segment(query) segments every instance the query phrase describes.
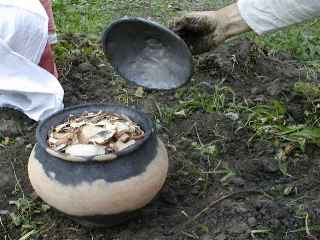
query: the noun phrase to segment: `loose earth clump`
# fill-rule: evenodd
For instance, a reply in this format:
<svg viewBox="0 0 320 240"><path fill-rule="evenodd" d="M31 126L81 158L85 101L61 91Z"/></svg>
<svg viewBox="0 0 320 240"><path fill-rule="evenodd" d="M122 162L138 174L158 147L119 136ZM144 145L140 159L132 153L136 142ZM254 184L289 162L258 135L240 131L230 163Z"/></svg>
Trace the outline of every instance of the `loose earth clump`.
<svg viewBox="0 0 320 240"><path fill-rule="evenodd" d="M281 101L286 109L277 108L286 122L297 125L306 122L305 110L311 108L307 98L299 95L293 89L297 82L307 78L306 68L290 57L280 54L275 55L247 40L236 41L222 46L212 52L195 58L195 74L193 80L184 87L173 91L158 92L142 90L125 82L115 74L106 59L102 57L97 43L88 40L86 36L68 35L61 38L65 47L70 46L70 52L59 61L60 77L65 93L65 105L69 106L85 103L121 103L147 112L154 118L158 136L162 139L168 149L170 161L168 180L160 194L150 205L143 209L138 218L120 226L106 229L94 230L81 227L61 214L47 207L34 195L27 176L27 161L35 140L35 129L37 125L18 112L4 109L0 111L1 125L13 126L12 122L16 123L16 128L0 127L0 239L17 239L31 232L31 239L42 239L59 240L63 239L96 240L112 239L127 240L178 240L201 239L224 240L235 239L239 240L256 239L276 240L319 239L320 213L319 201L320 191L320 151L317 144L307 143L303 152L296 143L283 141L268 135L258 135L253 123L261 123L252 114L252 110L273 100ZM272 114L269 124L279 121L276 110L271 109L267 114ZM320 80L315 78L307 80L317 85ZM263 121L268 120L268 115L263 115ZM250 111L242 111L244 107Z"/></svg>
<svg viewBox="0 0 320 240"><path fill-rule="evenodd" d="M73 156L86 157L90 157L112 153L117 153L137 143L135 142L144 138L144 131L135 123L126 116L113 113L103 112L101 111L97 113L86 112L78 116L71 115L66 122L54 127L49 133L48 138L48 146L55 151Z"/></svg>

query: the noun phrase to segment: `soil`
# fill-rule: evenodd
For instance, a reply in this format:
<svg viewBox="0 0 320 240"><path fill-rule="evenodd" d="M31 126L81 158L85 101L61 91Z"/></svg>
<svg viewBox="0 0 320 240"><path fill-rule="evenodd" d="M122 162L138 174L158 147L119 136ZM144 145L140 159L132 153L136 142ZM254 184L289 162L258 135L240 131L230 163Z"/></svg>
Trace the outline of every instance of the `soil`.
<svg viewBox="0 0 320 240"><path fill-rule="evenodd" d="M256 239L284 239L291 240L320 238L320 232L312 226L320 226L320 175L320 153L318 147L309 145L305 153L298 153L289 160L289 176L283 175L274 159L278 148L270 141L259 139L249 142L253 132L221 113L206 113L200 109L186 118L178 118L167 124L163 123L158 134L165 143L169 152L170 160L170 171L165 185L158 197L144 209L138 217L122 225L106 229L89 229L78 225L62 214L51 208L48 212L33 215L36 221L42 222L41 233L29 239L68 240L106 239L123 240L143 239L154 240L196 239L207 240ZM294 83L306 75L301 65L285 54L271 55L248 40L239 40L222 46L210 53L195 58L195 74L193 79L184 89L201 82L209 88L215 83L223 81L223 85L231 87L236 94L237 101L246 101L250 103L262 102L271 98L285 101L294 122L299 123L303 117L304 101L293 94L291 90ZM65 106L95 102L114 103L125 102L132 106L153 114L157 113L157 105L174 106L179 100L174 91L148 91L143 98L133 98L136 87L122 80L115 75L111 67L99 51L79 51L72 51L70 55L59 62L60 80L65 92ZM28 157L35 142L35 131L37 124L22 114L13 110L3 109L0 112L1 125L0 130L1 137L8 137L14 141L7 145L0 145L0 239L19 239L22 229L13 225L10 216L3 210L14 211L14 207L8 203L22 196L19 184L25 195L30 196L33 192L28 180L27 167ZM205 144L214 143L218 146L219 154L215 159L210 159L195 149L192 144L200 141ZM81 49L92 47L91 43L86 36L67 35L64 41ZM311 234L307 234L305 227L305 217L300 212L308 213L308 224ZM225 179L226 172L214 172L214 169L224 170L234 173ZM290 186L294 191L284 193ZM37 203L42 204L38 198Z"/></svg>

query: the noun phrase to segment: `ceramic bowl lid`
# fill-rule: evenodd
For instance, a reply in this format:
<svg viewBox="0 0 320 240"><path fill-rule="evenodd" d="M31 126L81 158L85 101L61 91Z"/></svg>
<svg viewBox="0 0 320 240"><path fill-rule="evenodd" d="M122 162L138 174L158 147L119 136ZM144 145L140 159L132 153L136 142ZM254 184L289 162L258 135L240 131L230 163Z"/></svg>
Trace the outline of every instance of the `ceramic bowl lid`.
<svg viewBox="0 0 320 240"><path fill-rule="evenodd" d="M109 59L111 63L120 76L127 80L135 83L148 89L172 89L180 87L190 79L193 71L192 66L192 56L190 50L182 39L168 28L164 27L157 23L141 18L122 18L109 26L104 33L102 41L105 54Z"/></svg>

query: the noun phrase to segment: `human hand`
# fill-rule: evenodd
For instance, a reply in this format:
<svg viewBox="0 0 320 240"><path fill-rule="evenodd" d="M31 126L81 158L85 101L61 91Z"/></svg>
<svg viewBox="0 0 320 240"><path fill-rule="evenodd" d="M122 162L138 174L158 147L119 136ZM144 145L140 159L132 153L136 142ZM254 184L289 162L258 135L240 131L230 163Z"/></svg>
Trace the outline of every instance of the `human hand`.
<svg viewBox="0 0 320 240"><path fill-rule="evenodd" d="M240 33L245 32L249 30L248 26L241 16L237 4L233 4L228 6L217 11L212 11L192 12L185 15L175 20L174 21L171 28L175 32L183 39L190 48L193 54L200 54L206 52L222 43L227 39Z"/></svg>

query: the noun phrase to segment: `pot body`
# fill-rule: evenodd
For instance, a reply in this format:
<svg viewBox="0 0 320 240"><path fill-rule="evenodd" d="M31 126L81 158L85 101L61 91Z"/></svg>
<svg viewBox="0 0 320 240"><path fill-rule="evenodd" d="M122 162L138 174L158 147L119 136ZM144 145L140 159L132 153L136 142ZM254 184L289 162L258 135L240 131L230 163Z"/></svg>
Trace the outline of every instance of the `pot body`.
<svg viewBox="0 0 320 240"><path fill-rule="evenodd" d="M47 204L68 215L82 224L90 226L109 226L121 223L126 220L138 210L148 204L157 194L161 189L166 179L168 168L168 156L164 145L153 132L146 142L137 149L129 154L121 156L114 160L109 162L69 162L55 157L49 154L42 148L40 144L36 144L30 156L28 166L29 178L33 187L36 192Z"/></svg>

